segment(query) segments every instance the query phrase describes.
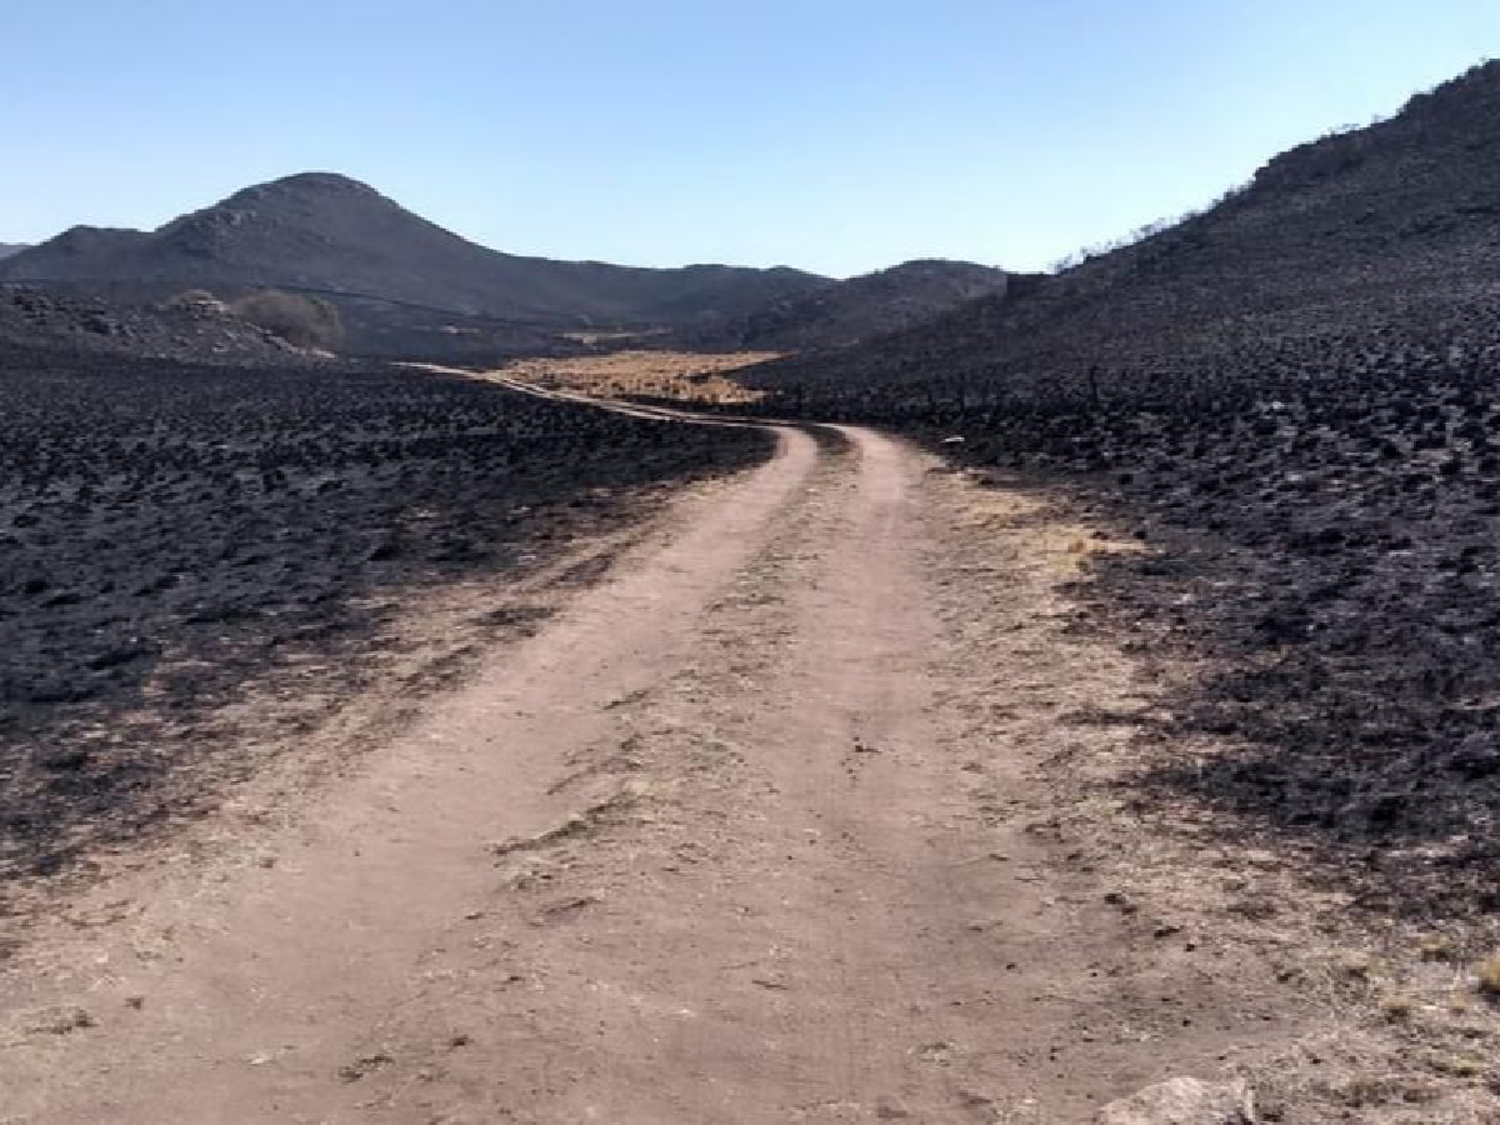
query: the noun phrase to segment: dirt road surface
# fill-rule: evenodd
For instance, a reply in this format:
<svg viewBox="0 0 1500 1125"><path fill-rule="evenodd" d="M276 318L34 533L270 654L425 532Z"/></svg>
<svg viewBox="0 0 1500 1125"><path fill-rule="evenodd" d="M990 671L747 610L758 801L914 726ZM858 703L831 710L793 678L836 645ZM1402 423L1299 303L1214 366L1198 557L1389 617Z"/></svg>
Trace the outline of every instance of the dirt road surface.
<svg viewBox="0 0 1500 1125"><path fill-rule="evenodd" d="M0 1017L0 1121L62 1123L521 1123L1086 1122L1102 1102L1169 1074L1210 1071L1248 1037L1275 1032L1275 1019L1225 991L1220 972L1166 951L1012 811L1025 805L1027 745L1003 740L1019 712L1036 716L1040 660L1017 624L1016 667L1012 694L977 696L968 654L943 614L945 501L930 489L927 455L869 431L783 429L778 456L755 472L685 494L653 536L535 635L492 654L481 671L337 784L311 794L237 863L147 872L98 888L88 928L58 926L13 956Z"/></svg>

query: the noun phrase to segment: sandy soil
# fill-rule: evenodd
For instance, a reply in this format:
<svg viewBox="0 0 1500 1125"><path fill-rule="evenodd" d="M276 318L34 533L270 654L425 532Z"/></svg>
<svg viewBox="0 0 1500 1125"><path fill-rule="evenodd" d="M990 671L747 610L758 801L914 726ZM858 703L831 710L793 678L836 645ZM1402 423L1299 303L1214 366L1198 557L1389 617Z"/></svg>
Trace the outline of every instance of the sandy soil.
<svg viewBox="0 0 1500 1125"><path fill-rule="evenodd" d="M992 494L960 487L925 455L869 431L783 429L778 457L753 473L686 492L651 536L532 635L492 652L468 681L345 777L310 789L230 861L162 866L111 880L14 954L0 989L0 1122L463 1122L762 1123L803 1121L1086 1122L1103 1101L1175 1073L1210 1077L1297 1031L1296 996L1257 965L1145 916L1049 830L1039 764L1058 753L1057 710L1129 694L1127 670L1048 646L1056 548L977 560L948 536L987 517ZM976 650L964 633L980 607L961 601L966 566L1004 572L1013 594L1007 625Z"/></svg>

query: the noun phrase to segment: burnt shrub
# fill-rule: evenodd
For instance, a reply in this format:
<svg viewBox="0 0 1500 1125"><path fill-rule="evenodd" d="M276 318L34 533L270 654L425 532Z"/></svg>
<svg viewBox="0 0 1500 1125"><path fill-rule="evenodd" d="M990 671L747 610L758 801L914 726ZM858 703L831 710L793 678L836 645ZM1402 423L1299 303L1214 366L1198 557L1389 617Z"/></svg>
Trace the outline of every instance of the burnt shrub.
<svg viewBox="0 0 1500 1125"><path fill-rule="evenodd" d="M236 316L269 332L295 346L330 351L336 350L342 342L344 333L340 314L332 303L314 296L267 290L248 295L232 303L230 309Z"/></svg>

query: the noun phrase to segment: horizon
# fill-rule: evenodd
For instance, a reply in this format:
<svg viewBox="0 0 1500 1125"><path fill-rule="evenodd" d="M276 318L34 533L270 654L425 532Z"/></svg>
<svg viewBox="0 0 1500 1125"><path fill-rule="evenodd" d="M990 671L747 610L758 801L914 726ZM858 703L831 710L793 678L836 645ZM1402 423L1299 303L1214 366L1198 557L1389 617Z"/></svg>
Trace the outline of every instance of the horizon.
<svg viewBox="0 0 1500 1125"><path fill-rule="evenodd" d="M30 175L0 185L0 242L37 244L77 225L150 229L253 185L312 170L346 174L461 237L508 254L642 266L781 265L842 278L917 258L961 259L1028 273L1152 222L1202 208L1282 151L1337 129L1392 115L1409 99L1500 52L1500 12L1474 0L1446 0L1415 15L1392 1L1307 11L1276 0L1247 13L1155 0L1122 14L1100 0L1080 0L1045 12L965 1L924 6L830 2L813 14L779 0L751 13L702 12L678 0L659 0L623 14L595 1L541 13L462 0L414 21L411 5L331 3L310 14L275 0L252 28L176 0L139 15L98 0L62 14L23 0L8 13L11 54L0 87L8 105L36 107L8 152ZM100 32L80 44L80 18Z"/></svg>

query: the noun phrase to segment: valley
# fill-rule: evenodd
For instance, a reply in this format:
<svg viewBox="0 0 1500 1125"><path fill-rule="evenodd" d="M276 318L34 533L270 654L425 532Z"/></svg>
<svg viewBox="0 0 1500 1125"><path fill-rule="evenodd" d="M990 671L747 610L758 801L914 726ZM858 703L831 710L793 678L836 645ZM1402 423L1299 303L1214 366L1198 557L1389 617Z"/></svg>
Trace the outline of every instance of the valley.
<svg viewBox="0 0 1500 1125"><path fill-rule="evenodd" d="M0 1122L637 1123L879 1121L1036 1125L1491 1125L1500 1120L1500 438L1500 63L1487 62L1410 99L1397 113L1290 148L1208 206L1037 274L925 256L841 280L784 266L627 266L506 254L460 237L347 176L314 171L259 183L149 230L80 226L0 259Z"/></svg>
<svg viewBox="0 0 1500 1125"><path fill-rule="evenodd" d="M746 476L691 489L599 585L568 600L533 635L496 649L435 707L323 784L254 810L268 795L252 783L234 802L245 827L216 838L197 863L128 872L62 918L116 920L67 926L12 958L10 1027L21 1029L0 1061L12 1106L34 1121L152 1121L197 1113L202 1120L586 1120L606 1108L615 1120L1086 1120L1109 1097L1166 1076L1162 1066L1217 1066L1224 1051L1246 1066L1303 1020L1301 999L1255 963L1220 985L1213 970L1240 950L1193 925L1169 943L1147 937L1162 919L1110 905L1114 887L1046 826L1052 802L1039 773L1056 748L1036 736L1056 712L1132 690L1112 669L1055 691L1044 676L995 690L974 655L1017 656L1046 633L1006 636L999 651L958 644L952 584L968 564L938 561L959 544L928 537L944 524L991 526L993 502L909 448L864 431L783 431L776 458ZM1035 615L1055 580L1050 548L1037 541L1000 568ZM37 1030L47 1013L87 1012L78 1028Z"/></svg>

